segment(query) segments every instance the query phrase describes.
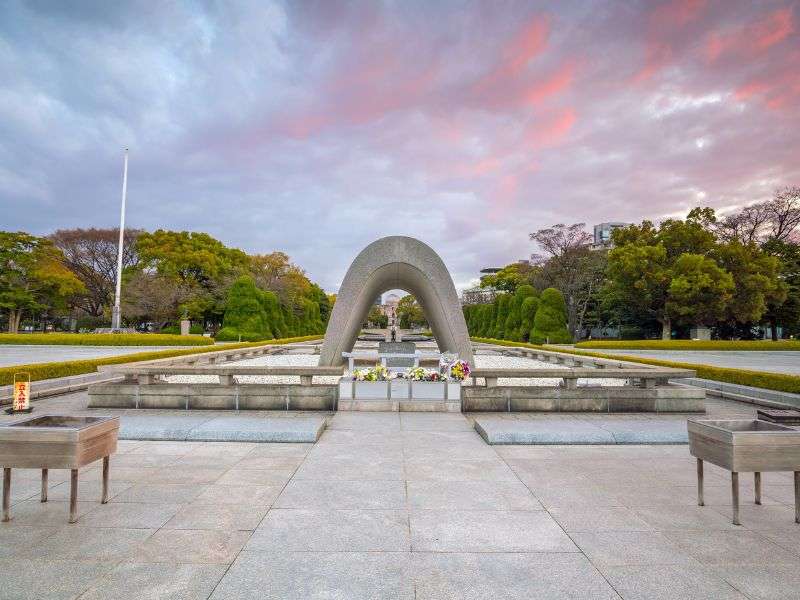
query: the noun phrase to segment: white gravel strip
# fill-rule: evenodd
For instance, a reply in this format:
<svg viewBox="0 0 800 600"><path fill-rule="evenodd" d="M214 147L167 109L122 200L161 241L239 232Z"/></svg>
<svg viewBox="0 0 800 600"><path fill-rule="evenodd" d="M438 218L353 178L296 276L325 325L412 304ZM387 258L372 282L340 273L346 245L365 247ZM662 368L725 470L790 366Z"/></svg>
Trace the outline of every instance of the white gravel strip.
<svg viewBox="0 0 800 600"><path fill-rule="evenodd" d="M291 354L289 355L270 355L222 364L226 366L318 366L319 356L308 354ZM554 364L527 358L504 356L476 355L475 360L477 368L552 369ZM300 383L300 376L263 376L241 375L235 377L236 382L243 384L283 384ZM498 378L498 385L505 386L558 386L561 380L557 378ZM211 375L173 375L165 378L170 383L217 383L218 377ZM608 386L621 385L622 380L581 378L577 381L579 386ZM339 377L331 376L315 376L314 381L319 384L338 384ZM484 385L483 378L478 378L478 385Z"/></svg>

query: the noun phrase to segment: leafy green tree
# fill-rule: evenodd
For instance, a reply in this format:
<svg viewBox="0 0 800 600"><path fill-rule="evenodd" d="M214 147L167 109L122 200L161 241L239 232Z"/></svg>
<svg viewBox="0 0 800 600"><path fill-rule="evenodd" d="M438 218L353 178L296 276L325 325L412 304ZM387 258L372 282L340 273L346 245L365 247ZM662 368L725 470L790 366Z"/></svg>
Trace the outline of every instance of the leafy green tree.
<svg viewBox="0 0 800 600"><path fill-rule="evenodd" d="M412 295L406 295L399 301L396 312L400 327L404 329L411 329L417 327L427 327L427 322L422 308Z"/></svg>
<svg viewBox="0 0 800 600"><path fill-rule="evenodd" d="M85 291L84 284L63 264L63 254L47 239L33 236L23 232L8 232L0 231L0 308L8 312L8 332L17 333L23 315L54 308L63 308L69 299Z"/></svg>
<svg viewBox="0 0 800 600"><path fill-rule="evenodd" d="M538 271L538 268L525 263L518 263L508 264L496 273L483 276L480 282L480 288L492 288L504 292L513 293L521 285L530 283Z"/></svg>
<svg viewBox="0 0 800 600"><path fill-rule="evenodd" d="M684 325L696 324L709 326L723 318L731 300L734 287L733 279L729 273L718 266L714 260L708 257L696 254L685 253L678 256L671 270L671 277L665 311L670 319Z"/></svg>
<svg viewBox="0 0 800 600"><path fill-rule="evenodd" d="M772 340L778 340L778 325L784 327L784 334L800 334L800 244L794 242L775 239L770 239L763 246L765 252L779 260L779 269L777 280L785 286L786 296L782 302L779 297L768 300L768 308L765 316L770 325Z"/></svg>
<svg viewBox="0 0 800 600"><path fill-rule="evenodd" d="M546 343L570 343L572 339L567 329L566 305L563 296L560 291L554 288L547 288L542 292L534 320L534 325L530 335L530 341L537 344Z"/></svg>
<svg viewBox="0 0 800 600"><path fill-rule="evenodd" d="M244 340L271 339L273 335L270 324L264 295L269 293L258 289L253 279L248 276L243 276L236 280L229 290L223 322L223 327L218 334L218 339L238 339L240 335Z"/></svg>

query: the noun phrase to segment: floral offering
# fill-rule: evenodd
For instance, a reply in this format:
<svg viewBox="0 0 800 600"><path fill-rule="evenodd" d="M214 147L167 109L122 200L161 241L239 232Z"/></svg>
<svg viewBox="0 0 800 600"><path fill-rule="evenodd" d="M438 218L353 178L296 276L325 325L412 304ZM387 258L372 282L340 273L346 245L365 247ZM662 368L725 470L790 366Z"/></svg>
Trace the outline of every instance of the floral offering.
<svg viewBox="0 0 800 600"><path fill-rule="evenodd" d="M408 378L414 381L426 381L430 382L441 381L442 379L438 372L425 369L421 367L416 367L408 370L407 375Z"/></svg>
<svg viewBox="0 0 800 600"><path fill-rule="evenodd" d="M462 381L467 378L470 374L470 367L468 362L462 360L458 360L451 366L450 371L450 377L457 381Z"/></svg>
<svg viewBox="0 0 800 600"><path fill-rule="evenodd" d="M375 367L368 369L354 369L352 376L357 381L384 381L390 379L390 371L384 366L376 363Z"/></svg>

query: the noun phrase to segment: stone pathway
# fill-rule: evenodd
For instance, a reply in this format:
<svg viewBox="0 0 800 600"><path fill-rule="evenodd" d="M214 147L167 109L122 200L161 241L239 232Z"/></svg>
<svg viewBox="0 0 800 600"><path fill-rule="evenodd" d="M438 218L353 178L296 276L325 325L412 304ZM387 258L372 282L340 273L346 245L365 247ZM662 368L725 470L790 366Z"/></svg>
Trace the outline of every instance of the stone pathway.
<svg viewBox="0 0 800 600"><path fill-rule="evenodd" d="M728 475L708 464L706 475L706 507L695 506L694 461L684 446L487 446L461 414L338 413L316 444L272 444L181 442L122 442L112 461L112 501L100 506L100 470L96 467L82 471L78 524L66 525L68 485L65 471L51 471L50 503L38 502L38 471L15 472L13 522L0 525L0 598L309 599L515 599L798 598L800 586L800 526L793 524L791 477L787 474L764 474L764 506L752 505L752 480L743 478L742 528L730 524Z"/></svg>

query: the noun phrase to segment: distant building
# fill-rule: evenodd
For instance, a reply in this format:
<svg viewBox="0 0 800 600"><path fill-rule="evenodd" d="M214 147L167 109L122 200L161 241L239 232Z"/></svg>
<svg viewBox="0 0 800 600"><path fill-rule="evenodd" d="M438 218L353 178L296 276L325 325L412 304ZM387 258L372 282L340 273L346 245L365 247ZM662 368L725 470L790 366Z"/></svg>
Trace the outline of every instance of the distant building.
<svg viewBox="0 0 800 600"><path fill-rule="evenodd" d="M627 227L630 223L620 222L604 222L594 226L594 238L592 248L597 249L608 248L612 246L612 233L615 229Z"/></svg>

